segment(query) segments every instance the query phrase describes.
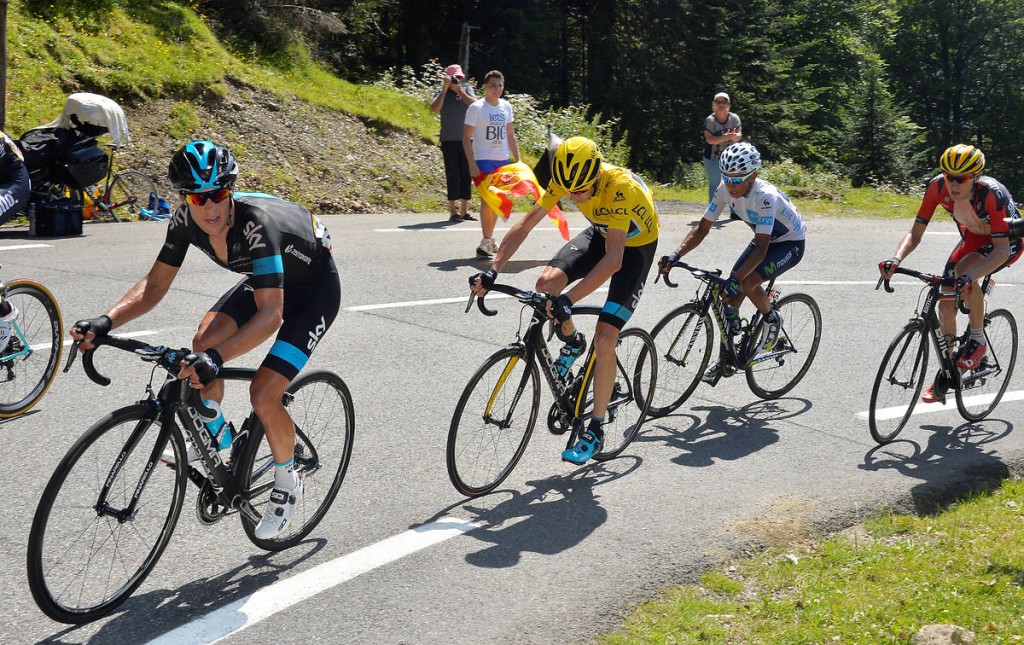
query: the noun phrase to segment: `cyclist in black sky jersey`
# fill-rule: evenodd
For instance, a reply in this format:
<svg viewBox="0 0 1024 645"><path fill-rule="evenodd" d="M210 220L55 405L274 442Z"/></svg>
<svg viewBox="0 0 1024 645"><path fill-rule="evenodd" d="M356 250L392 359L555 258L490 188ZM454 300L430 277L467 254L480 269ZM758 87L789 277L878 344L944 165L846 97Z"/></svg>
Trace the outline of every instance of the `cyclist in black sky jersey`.
<svg viewBox="0 0 1024 645"><path fill-rule="evenodd" d="M225 385L216 377L223 364L248 352L277 332L276 340L258 370L250 388L251 403L263 426L275 461L275 486L255 535L263 540L275 537L289 526L294 508L302 502L302 480L293 468L295 427L281 401L288 383L298 374L336 316L340 305L340 280L331 253L331 240L323 223L302 206L266 194L233 192L239 168L228 148L203 139L186 144L173 155L169 167L169 180L179 192L181 203L169 219L165 241L151 270L102 316L77 322L72 332L84 351L92 346L91 340L153 309L168 292L190 245L198 247L218 265L246 276L214 305L201 321L179 375L201 390L203 400L222 401Z"/></svg>

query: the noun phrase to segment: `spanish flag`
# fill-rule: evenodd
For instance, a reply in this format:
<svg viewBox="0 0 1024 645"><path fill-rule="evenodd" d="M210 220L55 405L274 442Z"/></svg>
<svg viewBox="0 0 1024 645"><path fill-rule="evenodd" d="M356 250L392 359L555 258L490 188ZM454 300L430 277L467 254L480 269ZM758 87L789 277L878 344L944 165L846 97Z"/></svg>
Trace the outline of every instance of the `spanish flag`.
<svg viewBox="0 0 1024 645"><path fill-rule="evenodd" d="M543 192L532 170L524 163L518 162L502 166L487 174L473 179L483 202L506 219L510 218L514 199L529 194L533 196L535 200L539 200ZM555 222L563 238L569 240L568 224L560 208L556 205L547 214Z"/></svg>

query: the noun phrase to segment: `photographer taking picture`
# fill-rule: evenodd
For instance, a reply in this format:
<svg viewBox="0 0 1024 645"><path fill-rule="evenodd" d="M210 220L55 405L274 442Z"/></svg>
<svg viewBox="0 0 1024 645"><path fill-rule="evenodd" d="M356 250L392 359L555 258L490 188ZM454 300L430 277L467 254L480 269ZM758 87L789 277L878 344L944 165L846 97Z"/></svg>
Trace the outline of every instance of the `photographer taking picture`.
<svg viewBox="0 0 1024 645"><path fill-rule="evenodd" d="M460 65L452 64L445 69L442 86L435 94L430 108L435 112L439 112L441 121L440 132L441 149L444 161L447 195L450 218L451 222L475 221L474 217L468 213L468 202L471 196L472 185L466 155L462 144L463 126L466 110L477 99L473 89L465 80L465 75ZM461 200L461 206L457 212L455 204L455 200Z"/></svg>

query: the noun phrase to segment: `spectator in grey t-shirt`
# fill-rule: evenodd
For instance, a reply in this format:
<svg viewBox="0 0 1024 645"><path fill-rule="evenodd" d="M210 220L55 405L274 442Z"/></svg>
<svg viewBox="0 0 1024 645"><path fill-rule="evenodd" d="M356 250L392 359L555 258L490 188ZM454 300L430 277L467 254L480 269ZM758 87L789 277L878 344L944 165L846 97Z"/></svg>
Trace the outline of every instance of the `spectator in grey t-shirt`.
<svg viewBox="0 0 1024 645"><path fill-rule="evenodd" d="M441 148L444 162L450 220L456 222L465 220L476 221L474 217L468 213L468 202L471 196L472 184L466 155L462 144L463 126L466 110L476 99L473 89L465 80L465 76L460 65L454 64L448 66L445 71L442 88L434 95L430 109L440 113L441 126L440 131ZM455 200L461 200L461 209L456 211Z"/></svg>
<svg viewBox="0 0 1024 645"><path fill-rule="evenodd" d="M703 163L708 180L708 198L709 204L721 180L721 173L718 161L722 151L731 144L740 141L742 137L742 128L740 119L738 115L730 111L730 98L728 94L721 92L715 95L713 102L713 113L706 117L704 124L704 133L705 144L703 152Z"/></svg>

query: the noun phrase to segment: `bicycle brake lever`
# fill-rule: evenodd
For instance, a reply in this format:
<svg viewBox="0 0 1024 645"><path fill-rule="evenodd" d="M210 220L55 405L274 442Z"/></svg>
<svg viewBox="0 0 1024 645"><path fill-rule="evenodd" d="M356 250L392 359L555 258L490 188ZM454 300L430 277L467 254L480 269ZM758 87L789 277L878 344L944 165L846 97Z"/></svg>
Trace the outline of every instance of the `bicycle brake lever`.
<svg viewBox="0 0 1024 645"><path fill-rule="evenodd" d="M469 313L470 310L472 306L474 299L476 296L476 294L471 292L465 309L464 313Z"/></svg>
<svg viewBox="0 0 1024 645"><path fill-rule="evenodd" d="M68 373L70 370L73 364L79 348L81 341L79 340L74 340L70 349L66 363L63 369L63 373Z"/></svg>

